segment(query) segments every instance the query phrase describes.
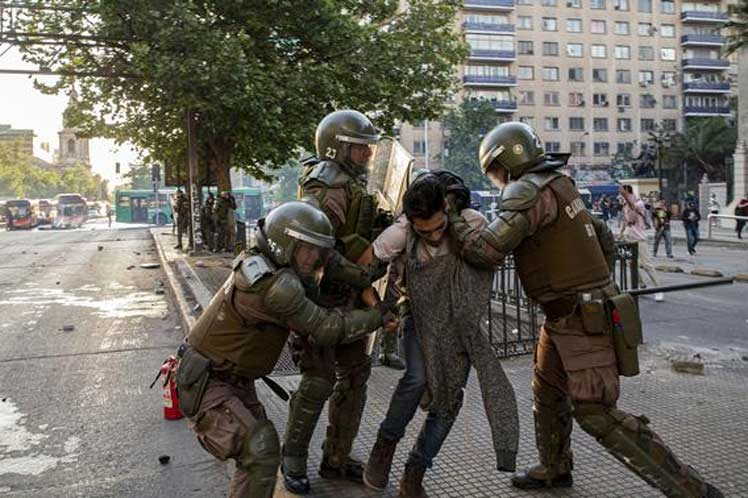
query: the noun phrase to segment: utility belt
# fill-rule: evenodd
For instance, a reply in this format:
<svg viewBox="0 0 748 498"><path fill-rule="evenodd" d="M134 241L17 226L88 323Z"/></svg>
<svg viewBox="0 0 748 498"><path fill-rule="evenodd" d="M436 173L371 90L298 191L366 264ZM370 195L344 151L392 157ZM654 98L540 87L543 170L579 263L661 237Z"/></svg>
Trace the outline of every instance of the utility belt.
<svg viewBox="0 0 748 498"><path fill-rule="evenodd" d="M608 297L598 290L583 292L546 303L542 303L541 307L549 321L555 321L567 317L577 316L581 322L583 331L589 335L598 335L607 334L611 336L616 355L618 370L620 375L629 377L639 375L638 347L642 340L642 327L638 307L634 298L629 294L623 293Z"/></svg>

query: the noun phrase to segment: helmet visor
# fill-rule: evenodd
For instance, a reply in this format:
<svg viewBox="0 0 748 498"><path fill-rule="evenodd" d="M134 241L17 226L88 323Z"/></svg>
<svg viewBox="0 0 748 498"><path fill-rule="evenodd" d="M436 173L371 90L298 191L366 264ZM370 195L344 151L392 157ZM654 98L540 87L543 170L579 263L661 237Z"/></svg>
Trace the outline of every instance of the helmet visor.
<svg viewBox="0 0 748 498"><path fill-rule="evenodd" d="M339 134L335 136L338 141L347 145L348 153L348 160L354 165L360 168L367 168L376 154L377 149L377 145L381 139L380 135L363 135L355 137L348 135Z"/></svg>
<svg viewBox="0 0 748 498"><path fill-rule="evenodd" d="M330 249L326 248L299 240L294 245L294 249L292 259L292 265L297 274L303 277L309 277L314 275L321 268L328 257Z"/></svg>
<svg viewBox="0 0 748 498"><path fill-rule="evenodd" d="M292 238L302 242L317 246L321 248L329 249L334 247L335 243L334 237L310 231L289 227L284 230L285 234Z"/></svg>

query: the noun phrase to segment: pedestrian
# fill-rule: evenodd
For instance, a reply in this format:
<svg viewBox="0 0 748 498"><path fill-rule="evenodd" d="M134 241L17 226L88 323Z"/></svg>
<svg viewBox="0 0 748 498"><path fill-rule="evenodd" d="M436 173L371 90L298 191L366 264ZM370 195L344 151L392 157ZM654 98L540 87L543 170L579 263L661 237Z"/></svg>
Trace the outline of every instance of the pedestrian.
<svg viewBox="0 0 748 498"><path fill-rule="evenodd" d="M401 319L404 329L401 348L405 352L406 370L395 389L385 418L381 424L364 473L364 481L367 486L381 491L387 487L395 449L415 414L424 394L428 392L427 416L414 446L409 455L399 487L399 497L419 498L427 496L421 484L426 470L431 468L461 409L464 389L471 366L476 368L488 424L491 429L497 469L503 471L515 471L519 434L517 407L514 391L486 334L480 329L494 273L492 268L476 267L460 257L448 230L446 188L438 174L431 171L418 177L404 195L404 214L372 243L373 256L382 261L392 261L390 268L399 267L400 280L389 279L388 284L401 288L400 300L407 299L408 304ZM461 212L472 229L480 230L488 224L481 212L467 208L464 201Z"/></svg>
<svg viewBox="0 0 748 498"><path fill-rule="evenodd" d="M624 200L623 213L623 223L620 230L620 238L627 242L636 243L638 247L638 265L640 269L647 274L653 286L656 287L659 285L656 275L656 271L649 258L650 256L646 233L646 213L643 201L634 195L632 185L624 185L620 187L621 196ZM659 302L664 300L664 293L655 293L655 300ZM639 273L639 282L640 286L645 287L641 270Z"/></svg>
<svg viewBox="0 0 748 498"><path fill-rule="evenodd" d="M10 208L12 207L6 205L5 207L6 227L6 231L10 231L14 229L14 215L13 208Z"/></svg>
<svg viewBox="0 0 748 498"><path fill-rule="evenodd" d="M319 475L327 479L340 479L362 483L363 463L351 456L353 441L357 436L366 401L367 384L371 371L370 345L374 337L366 337L356 342L335 347L321 347L300 334L293 334L290 343L294 358L301 371L301 380L292 397L283 443L282 470L286 489L297 494L310 493L307 465L310 442L323 408L328 401L328 420ZM315 137L316 156L304 162L299 184L301 197L321 209L332 222L337 246L348 261L357 261L381 230L376 223L377 199L367 192L366 176L380 136L369 118L357 111L343 110L330 113L318 124ZM329 307L356 306L356 294L350 287L322 278L318 302Z"/></svg>
<svg viewBox="0 0 748 498"><path fill-rule="evenodd" d="M671 229L670 225L672 214L663 201L658 201L655 205L653 215L655 234L653 252L653 257L657 257L658 248L661 240L664 239L667 257L673 259L672 248L672 244Z"/></svg>
<svg viewBox="0 0 748 498"><path fill-rule="evenodd" d="M540 463L512 477L512 485L522 489L573 486L572 469L571 433L573 420L628 468L669 497L722 497L718 489L705 482L693 468L681 462L650 427L645 416L634 416L617 408L620 387L618 362L609 323L608 299L626 303L626 312L620 314L621 330L635 328L639 319L633 299L620 296L611 276L614 267L615 249L611 232L603 223L590 215L569 179L557 170L564 167L569 155L545 154L533 129L521 122L502 123L487 134L480 145L479 160L482 169L502 190L501 214L484 230L475 230L456 212L450 211L450 229L460 243L462 254L484 259L487 264L500 265L509 252L514 255L520 281L528 297L538 303L545 315L534 357L533 387L536 442ZM628 210L639 208L632 194L626 191Z"/></svg>
<svg viewBox="0 0 748 498"><path fill-rule="evenodd" d="M111 228L112 221L112 217L114 213L110 205L107 205L106 211L108 224L108 228Z"/></svg>
<svg viewBox="0 0 748 498"><path fill-rule="evenodd" d="M213 212L215 203L215 198L212 192L209 192L201 210L201 226L204 242L209 251L213 251L214 247L215 232L215 228L213 216Z"/></svg>
<svg viewBox="0 0 748 498"><path fill-rule="evenodd" d="M748 199L745 198L740 200L734 211L734 216L748 217ZM742 231L747 222L747 220L736 219L736 231L738 239L742 239Z"/></svg>
<svg viewBox="0 0 748 498"><path fill-rule="evenodd" d="M701 216L699 212L696 208L695 202L689 201L686 208L681 214L681 218L683 222L687 240L687 246L689 254L692 256L696 254L696 246L699 241L699 228L698 226Z"/></svg>
<svg viewBox="0 0 748 498"><path fill-rule="evenodd" d="M394 323L383 323L384 308L348 310L322 308L306 297L306 290L313 290L314 275L323 270L322 264L335 243L332 225L322 212L305 203L289 202L274 210L259 226L256 246L233 263L233 272L199 318L178 352L180 359L176 377L181 407L202 447L220 460L233 459L237 466L228 490L231 498L269 498L273 496L281 453L279 437L256 392L255 381L271 373L280 356L291 329L296 333L311 336L317 344L329 346L352 343L383 325L391 331ZM363 300L371 301L372 288L360 294Z"/></svg>
<svg viewBox="0 0 748 498"><path fill-rule="evenodd" d="M600 208L602 213L602 218L606 225L608 225L611 215L611 210L610 201L607 196L603 196L600 204Z"/></svg>
<svg viewBox="0 0 748 498"><path fill-rule="evenodd" d="M234 253L236 250L237 245L236 240L236 220L237 222L236 213L237 205L236 200L232 193L228 192L228 204L227 221L228 219L227 228L227 251Z"/></svg>

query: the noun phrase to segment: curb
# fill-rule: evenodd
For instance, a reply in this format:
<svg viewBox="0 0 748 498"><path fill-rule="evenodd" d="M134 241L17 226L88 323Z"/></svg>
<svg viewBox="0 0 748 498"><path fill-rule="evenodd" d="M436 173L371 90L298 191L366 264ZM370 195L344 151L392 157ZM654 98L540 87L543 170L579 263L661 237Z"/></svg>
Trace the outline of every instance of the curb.
<svg viewBox="0 0 748 498"><path fill-rule="evenodd" d="M169 293L175 303L182 325L182 331L185 337L194 325L196 320L191 311L183 292L181 290L182 287L165 254L162 246L153 232L150 228L149 232L157 249L162 268L166 274L167 278Z"/></svg>
<svg viewBox="0 0 748 498"><path fill-rule="evenodd" d="M748 249L748 243L744 242L727 240L701 238L697 241L699 245L704 245L712 247L722 247L740 249ZM686 237L680 236L672 235L673 242L681 242L685 244L687 240ZM647 239L649 243L654 243L654 235L648 235Z"/></svg>
<svg viewBox="0 0 748 498"><path fill-rule="evenodd" d="M735 278L735 282L748 283L748 274L742 273L744 274L736 274L734 278Z"/></svg>

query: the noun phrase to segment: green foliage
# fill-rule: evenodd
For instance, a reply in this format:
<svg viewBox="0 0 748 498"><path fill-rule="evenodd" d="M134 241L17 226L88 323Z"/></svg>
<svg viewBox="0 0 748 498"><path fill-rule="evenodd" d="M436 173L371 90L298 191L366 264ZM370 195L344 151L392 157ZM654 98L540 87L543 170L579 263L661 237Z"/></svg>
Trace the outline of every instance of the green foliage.
<svg viewBox="0 0 748 498"><path fill-rule="evenodd" d="M498 124L496 110L486 101L481 100L471 101L465 100L457 107L451 110L443 120L444 127L447 133L447 137L445 146L447 150L443 159L444 168L454 172L461 176L471 190L485 190L494 188L482 172L478 160L478 152L482 137Z"/></svg>
<svg viewBox="0 0 748 498"><path fill-rule="evenodd" d="M333 109L352 108L373 115L380 126L389 131L396 121L416 122L437 117L456 86L454 69L468 53L453 20L462 2L455 0L410 0L407 10L399 10L397 0L349 0L264 2L231 0L175 0L167 3L148 0L69 0L66 5L88 11L36 11L25 16L26 31L60 32L97 37L95 42L70 43L62 48L39 45L23 45L24 59L50 69L108 74L108 78L77 76L75 82L80 94L79 103L66 117L87 136L111 137L119 142L130 141L149 152L150 158L171 163L185 160L185 113L189 108L197 113L200 157L209 164L222 189L228 187L228 167L236 166L259 178L268 179L274 165L284 164L303 148L310 151L316 123ZM63 77L55 87L37 86L51 93L73 86L73 77Z"/></svg>
<svg viewBox="0 0 748 498"><path fill-rule="evenodd" d="M687 120L685 132L673 135L670 146L663 149L664 159L671 166L680 164L685 160L690 168L694 168L699 172L699 176L706 173L711 181L720 181L725 179L725 159L733 155L737 139L737 130L733 127L728 126L724 119L719 117L697 118Z"/></svg>
<svg viewBox="0 0 748 498"><path fill-rule="evenodd" d="M730 21L725 25L728 31L727 44L725 48L725 54L729 55L740 50L748 47L748 0L740 0L735 4L730 6Z"/></svg>

